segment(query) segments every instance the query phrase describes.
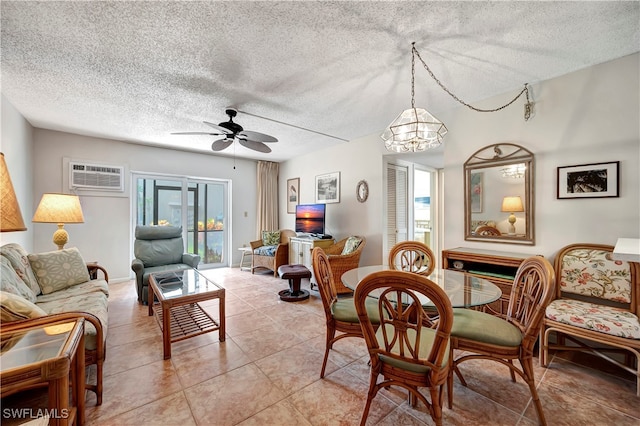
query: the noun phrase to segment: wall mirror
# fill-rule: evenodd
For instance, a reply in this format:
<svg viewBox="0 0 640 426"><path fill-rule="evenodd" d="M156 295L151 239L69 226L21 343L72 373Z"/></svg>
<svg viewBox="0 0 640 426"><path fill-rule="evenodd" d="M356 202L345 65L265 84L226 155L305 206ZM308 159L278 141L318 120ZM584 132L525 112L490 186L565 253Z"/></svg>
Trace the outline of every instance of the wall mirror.
<svg viewBox="0 0 640 426"><path fill-rule="evenodd" d="M530 245L534 245L534 196L533 192L534 166L534 155L522 146L508 143L501 143L488 146L475 152L464 164L465 184L465 240Z"/></svg>

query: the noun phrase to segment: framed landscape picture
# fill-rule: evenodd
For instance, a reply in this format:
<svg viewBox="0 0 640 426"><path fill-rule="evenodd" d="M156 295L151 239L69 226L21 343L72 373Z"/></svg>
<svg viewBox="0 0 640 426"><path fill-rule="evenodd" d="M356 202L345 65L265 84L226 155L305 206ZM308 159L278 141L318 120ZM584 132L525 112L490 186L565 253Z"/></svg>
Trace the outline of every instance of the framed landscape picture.
<svg viewBox="0 0 640 426"><path fill-rule="evenodd" d="M287 199L287 213L296 213L296 207L299 203L300 196L299 192L300 180L299 178L287 179L287 189L286 193Z"/></svg>
<svg viewBox="0 0 640 426"><path fill-rule="evenodd" d="M557 167L557 199L583 198L594 198L615 197L619 197L619 161L602 163Z"/></svg>
<svg viewBox="0 0 640 426"><path fill-rule="evenodd" d="M339 203L340 199L340 172L335 172L316 176L316 180L315 184L316 190L316 203Z"/></svg>

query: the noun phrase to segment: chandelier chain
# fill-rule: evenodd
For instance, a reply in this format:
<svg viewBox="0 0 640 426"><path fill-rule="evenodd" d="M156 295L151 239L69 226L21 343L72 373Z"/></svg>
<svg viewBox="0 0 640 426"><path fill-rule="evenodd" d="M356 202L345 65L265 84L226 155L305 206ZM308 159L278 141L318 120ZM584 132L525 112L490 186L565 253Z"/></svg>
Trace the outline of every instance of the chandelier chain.
<svg viewBox="0 0 640 426"><path fill-rule="evenodd" d="M412 55L412 66L411 87L411 107L415 109L415 55ZM412 48L415 49L415 47Z"/></svg>
<svg viewBox="0 0 640 426"><path fill-rule="evenodd" d="M517 95L509 102L499 107L492 109L481 109L473 106L465 102L458 97L447 88L444 85L435 75L426 63L421 57L415 46L415 41L412 44L412 102L413 104L414 88L414 79L415 71L414 67L415 59L416 55L428 73L441 88L454 99L461 104L477 112L497 112L511 105L524 94L526 95L525 116L525 120L530 119L531 109L531 103L529 97L528 85L526 82L521 92Z"/></svg>

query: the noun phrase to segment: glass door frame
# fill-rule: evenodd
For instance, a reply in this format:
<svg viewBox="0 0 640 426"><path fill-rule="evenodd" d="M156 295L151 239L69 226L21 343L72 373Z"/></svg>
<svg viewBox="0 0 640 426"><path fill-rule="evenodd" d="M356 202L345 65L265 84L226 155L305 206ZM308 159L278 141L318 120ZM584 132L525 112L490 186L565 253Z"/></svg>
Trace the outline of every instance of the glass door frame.
<svg viewBox="0 0 640 426"><path fill-rule="evenodd" d="M192 184L223 184L225 192L224 204L224 227L225 235L223 239L223 261L219 263L200 263L203 269L231 266L232 262L232 226L231 215L232 193L232 180L183 176L167 174L160 174L140 172L131 172L130 216L131 220L131 255L133 259L133 244L135 240L135 228L137 224L137 179L153 179L179 182L181 189L181 222L183 238L189 247L190 236L195 248L198 246L198 225L197 221L199 197L197 189L188 187ZM193 230L189 230L188 224L189 192L193 192L194 210L194 221ZM158 205L154 205L154 212L157 216ZM170 187L165 190L177 190L177 188ZM204 260L203 254L199 253L202 259ZM153 198L156 199L156 193Z"/></svg>
<svg viewBox="0 0 640 426"><path fill-rule="evenodd" d="M387 183L389 165L400 167L406 167L408 171L407 176L407 186L406 191L408 195L407 206L407 240L415 240L415 216L414 212L415 196L415 171L418 170L431 173L430 192L430 216L431 224L430 247L436 257L436 268L440 267L441 261L441 252L443 228L443 213L440 201L442 192L443 176L442 170L433 167L396 158L392 155L384 156L383 185L383 216L384 229L387 230L389 208L388 204ZM387 263L388 254L390 249L389 243L386 231L383 234L383 263Z"/></svg>

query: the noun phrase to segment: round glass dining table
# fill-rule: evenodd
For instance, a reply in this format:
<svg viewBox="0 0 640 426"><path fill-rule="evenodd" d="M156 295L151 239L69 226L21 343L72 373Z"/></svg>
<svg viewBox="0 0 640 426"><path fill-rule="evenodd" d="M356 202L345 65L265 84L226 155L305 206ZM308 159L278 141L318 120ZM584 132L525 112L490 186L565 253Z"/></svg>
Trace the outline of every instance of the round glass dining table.
<svg viewBox="0 0 640 426"><path fill-rule="evenodd" d="M451 270L444 270L436 269L428 278L440 286L448 296L453 307L465 308L485 305L495 301L501 297L502 293L500 288L489 280L467 274L463 272ZM376 272L389 270L389 266L379 265L372 265L353 269L348 271L343 274L341 279L343 284L350 289L355 290L357 286L366 276ZM433 303L427 298L421 294L417 294L422 303L426 307L433 306ZM381 293L384 289L380 289L369 294L375 297L376 293Z"/></svg>

